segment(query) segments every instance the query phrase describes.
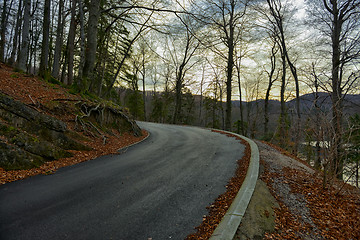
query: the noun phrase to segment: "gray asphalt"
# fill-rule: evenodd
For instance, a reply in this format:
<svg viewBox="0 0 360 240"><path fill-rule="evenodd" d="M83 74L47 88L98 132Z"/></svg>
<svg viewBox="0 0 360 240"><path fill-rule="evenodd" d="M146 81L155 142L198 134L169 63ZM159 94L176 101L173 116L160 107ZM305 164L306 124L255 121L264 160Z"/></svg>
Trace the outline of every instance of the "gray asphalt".
<svg viewBox="0 0 360 240"><path fill-rule="evenodd" d="M116 239L133 240L183 239L194 231L194 227L200 224L203 216L207 213L206 207L216 199L219 194L225 192L225 186L234 173L237 160L243 156L244 146L234 139L201 128L149 123L138 123L150 132L150 137L143 142L129 148L122 154L102 157L73 166L61 169L52 175L34 177L0 186L0 239Z"/></svg>

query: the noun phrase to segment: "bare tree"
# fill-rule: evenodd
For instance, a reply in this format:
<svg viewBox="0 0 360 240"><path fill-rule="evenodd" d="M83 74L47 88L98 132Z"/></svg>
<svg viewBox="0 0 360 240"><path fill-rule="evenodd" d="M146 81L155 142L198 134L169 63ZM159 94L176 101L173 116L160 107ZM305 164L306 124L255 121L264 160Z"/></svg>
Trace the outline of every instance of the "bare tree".
<svg viewBox="0 0 360 240"><path fill-rule="evenodd" d="M269 112L269 104L270 92L274 83L278 77L279 71L277 75L278 76L274 76L276 69L276 56L279 49L277 45L277 43L273 37L270 37L273 41L271 49L270 62L271 64L270 71L267 71L268 77L268 84L265 97L264 106L264 134L266 138L268 134Z"/></svg>
<svg viewBox="0 0 360 240"><path fill-rule="evenodd" d="M227 1L221 0L208 0L198 6L203 6L200 10L203 14L202 21L209 25L209 29L214 29L216 33L210 41L204 41L214 52L218 54L226 60L226 105L225 130L231 130L232 120L232 93L233 73L235 65L234 62L234 53L236 46L240 42L239 33L237 27L241 24L241 20L245 15L248 4L248 1L234 0ZM221 48L225 46L226 54Z"/></svg>
<svg viewBox="0 0 360 240"><path fill-rule="evenodd" d="M200 43L194 36L191 32L192 31L191 27L190 18L187 17L183 19L179 17L185 28L185 38L184 45L175 46L173 41L173 46L174 54L172 54L172 58L176 68L175 94L175 107L172 123L178 123L181 115L182 101L182 91L184 87L184 81L186 73L195 65L189 61L194 57L196 52L200 45ZM179 50L175 48L180 48L184 50L179 51ZM178 54L180 57L177 57Z"/></svg>
<svg viewBox="0 0 360 240"><path fill-rule="evenodd" d="M342 91L344 87L342 84L342 80L343 68L346 62L360 55L358 46L354 56L351 56L351 49L360 43L359 39L359 34L357 34L355 41L352 42L350 48L346 45L341 52L341 44L347 44L345 40L350 40L352 36L347 28L350 21L359 21L359 18L355 19L352 19L353 16L359 16L359 12L360 2L355 0L340 1L334 0L329 1L323 0L326 9L331 15L332 19L331 24L332 54L332 68L331 72L332 86L332 100L333 106L332 110L333 114L332 123L335 131L334 142L334 153L333 170L339 178L342 178L342 167L341 153L342 149L341 138L343 133L342 126L342 115L343 109L342 103L343 97Z"/></svg>
<svg viewBox="0 0 360 240"><path fill-rule="evenodd" d="M289 54L287 47L287 42L285 36L284 22L285 20L285 12L283 4L281 0L267 0L268 6L270 11L270 15L268 18L271 23L275 29L274 30L275 36L281 48L282 57L283 65L283 71L286 72L286 62L289 66L294 79L296 90L296 109L297 115L296 128L296 132L295 141L299 140L300 136L300 124L301 120L299 88L299 82L296 68L294 64L290 59ZM282 110L281 123L279 124L284 124L285 117L284 114L285 108L285 104L282 100ZM282 94L285 90L284 88L285 80L286 79L282 79ZM295 153L297 150L298 142L295 142ZM283 78L287 76L283 73ZM280 126L280 129L284 128Z"/></svg>
<svg viewBox="0 0 360 240"><path fill-rule="evenodd" d="M360 28L360 2L357 0L320 0L316 1L309 1L309 10L314 17L312 18L313 26L318 29L324 38L324 42L331 46L330 49L325 56L319 52L319 56L324 56L324 60L331 60L331 69L329 69L329 74L332 104L332 116L331 120L333 131L332 156L331 168L334 174L341 179L343 166L342 154L344 151L342 142L343 132L343 100L346 95L352 88L359 78L360 74L358 69L354 68L354 63L358 62L360 55L360 36L359 32Z"/></svg>

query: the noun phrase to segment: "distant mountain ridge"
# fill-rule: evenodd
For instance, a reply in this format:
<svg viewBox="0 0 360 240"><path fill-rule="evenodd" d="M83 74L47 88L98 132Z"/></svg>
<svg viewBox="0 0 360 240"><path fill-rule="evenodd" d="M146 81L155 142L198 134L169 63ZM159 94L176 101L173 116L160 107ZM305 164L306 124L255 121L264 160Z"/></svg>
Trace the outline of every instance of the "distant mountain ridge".
<svg viewBox="0 0 360 240"><path fill-rule="evenodd" d="M360 94L347 94L344 99L343 104L345 113L351 114L356 113L360 113ZM314 108L315 104L316 94L314 93L308 93L300 96L300 109L305 112ZM332 102L330 93L320 92L318 94L318 104L322 109L331 110ZM258 104L261 107L263 107L265 103L265 99L260 99L255 101L247 102L242 102L245 106ZM280 108L280 101L272 99L269 102L269 108L273 110ZM290 109L294 109L296 104L296 98L286 102L287 107ZM241 101L237 100L233 100L233 104L235 107L239 107Z"/></svg>

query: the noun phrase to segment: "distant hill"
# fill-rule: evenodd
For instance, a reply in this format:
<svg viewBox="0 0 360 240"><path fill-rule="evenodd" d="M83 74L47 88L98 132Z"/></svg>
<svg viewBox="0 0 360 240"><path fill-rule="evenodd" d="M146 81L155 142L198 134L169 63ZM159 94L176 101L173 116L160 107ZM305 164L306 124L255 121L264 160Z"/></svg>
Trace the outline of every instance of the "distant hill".
<svg viewBox="0 0 360 240"><path fill-rule="evenodd" d="M360 113L360 94L349 94L345 96L343 104L344 104L344 112L351 115L355 113ZM300 108L303 113L306 113L315 108L315 93L304 94L304 95L300 96ZM332 102L331 101L331 96L329 93L321 92L317 94L319 96L318 100L318 104L320 108L326 111L331 111ZM276 100L269 100L269 111L274 114L280 112L280 101ZM265 99L259 99L259 100L248 102L243 101L243 105L245 109L249 104L253 106L257 104L257 106L263 109L265 104ZM286 106L290 109L295 109L296 103L296 99L293 99L287 102L286 101ZM240 100L236 100L232 102L234 107L239 107L240 103Z"/></svg>
<svg viewBox="0 0 360 240"><path fill-rule="evenodd" d="M343 103L344 109L344 113L352 115L352 114L360 112L360 94L352 95L354 94L349 94L345 96ZM315 108L315 93L311 93L303 95L300 98L300 107L302 111L307 112ZM318 99L318 105L319 105L321 109L330 111L332 106L331 95L328 93L321 92L319 93L318 94L319 98ZM286 103L289 108L295 108L296 100L294 99Z"/></svg>

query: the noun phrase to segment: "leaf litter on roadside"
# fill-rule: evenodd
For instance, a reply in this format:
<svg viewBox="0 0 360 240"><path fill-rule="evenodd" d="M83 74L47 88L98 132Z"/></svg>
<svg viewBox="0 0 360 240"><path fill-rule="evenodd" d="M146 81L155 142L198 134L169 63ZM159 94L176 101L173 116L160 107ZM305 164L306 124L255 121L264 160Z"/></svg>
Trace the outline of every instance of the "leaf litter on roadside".
<svg viewBox="0 0 360 240"><path fill-rule="evenodd" d="M260 178L266 182L272 194L281 206L275 210L276 220L275 219L276 226L274 232L265 234L265 239L360 239L360 195L359 190L354 187L346 184L341 190L343 183L339 181L335 181L325 189L323 188L321 172L316 172L313 174L294 168L288 167L284 167L279 171L270 171L271 167L269 163L262 160L262 164L265 168L264 172ZM290 187L291 194L302 196L305 200L305 208L309 209L310 216L306 216L307 220L301 213L306 209L289 210L293 208L286 197L282 196L278 189L275 189L273 184L279 179ZM282 154L286 150L280 150ZM286 156L292 156L288 152Z"/></svg>

